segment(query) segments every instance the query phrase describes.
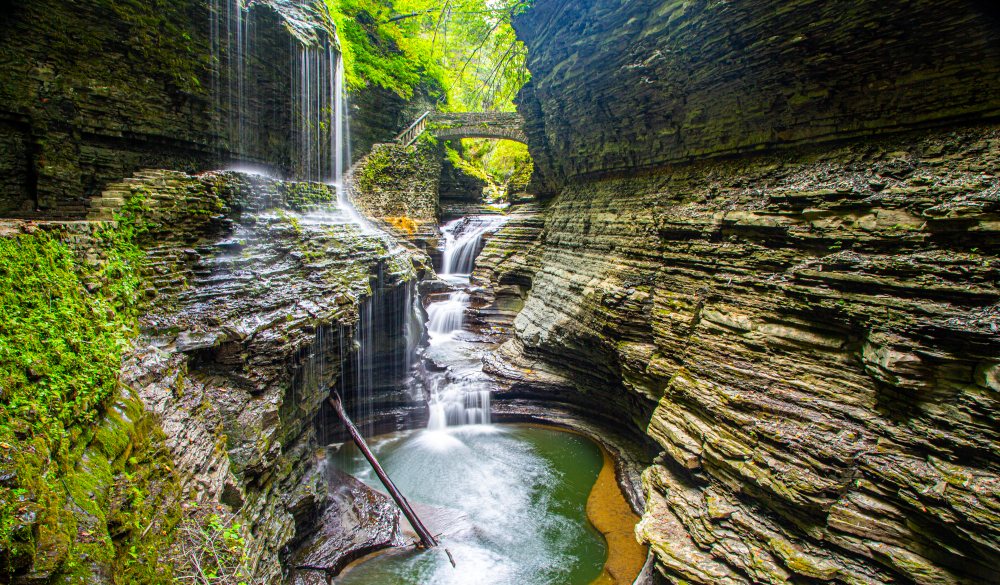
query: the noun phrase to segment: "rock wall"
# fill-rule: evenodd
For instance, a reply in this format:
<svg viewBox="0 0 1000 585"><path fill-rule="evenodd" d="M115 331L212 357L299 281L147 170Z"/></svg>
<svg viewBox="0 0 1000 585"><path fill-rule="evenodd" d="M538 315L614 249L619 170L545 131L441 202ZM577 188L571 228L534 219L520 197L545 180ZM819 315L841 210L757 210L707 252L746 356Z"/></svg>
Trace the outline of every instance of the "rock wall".
<svg viewBox="0 0 1000 585"><path fill-rule="evenodd" d="M269 148L239 154L223 143L223 120L232 115L231 101L215 104L214 90L232 83L223 70L213 78L209 2L156 2L140 4L106 0L81 4L45 0L15 3L4 12L0 45L5 74L0 90L0 140L17 147L4 149L0 159L5 176L13 178L0 194L0 212L3 216L77 218L86 214L87 200L105 185L126 176L141 167L162 167L193 170L214 166L230 158L274 162L275 166L287 165L291 106L281 101L258 104L266 113L260 132ZM254 8L259 19L256 40L262 57L253 63L262 92L287 97L290 39L273 10Z"/></svg>
<svg viewBox="0 0 1000 585"><path fill-rule="evenodd" d="M392 143L378 145L352 169L349 181L349 196L359 210L367 217L373 219L402 239L412 242L421 249L430 253L436 251L440 235L438 230L439 212L439 187L441 183L443 154L440 146L426 141L419 141L415 146L408 146Z"/></svg>
<svg viewBox="0 0 1000 585"><path fill-rule="evenodd" d="M364 326L369 337L382 333L361 322L364 304L380 294L402 289L416 277L407 255L389 251L380 236L363 234L355 225L319 220L300 213L333 204L337 193L326 185L278 182L234 173L191 177L177 172L152 172L123 185L152 203L146 215L162 228L149 231L152 280L145 294L156 299L141 323L143 332L125 363L123 381L137 391L150 411L159 417L187 498L196 503L223 502L239 512L248 530L248 553L257 579L278 583L288 568L286 554L316 529L316 520L325 514L339 516L343 541L369 547L388 542L394 536L381 525L370 536L338 498L339 487L330 491L317 448L326 442L324 426L316 426L330 388L340 387L345 396L350 389L343 384L357 330ZM373 521L395 514L384 497L360 494L370 500ZM311 558L312 566L337 565L338 557ZM364 492L363 486L350 485L349 490ZM349 556L351 547L334 552ZM363 536L344 537L350 531Z"/></svg>
<svg viewBox="0 0 1000 585"><path fill-rule="evenodd" d="M655 551L659 573L671 583L996 583L1000 559L997 389L1000 301L996 232L1000 224L1000 130L987 121L997 113L998 28L994 10L982 2L915 2L897 6L804 2L562 2L542 0L516 24L528 47L532 81L520 97L537 173L557 195L545 210L540 259L512 338L488 360L487 369L506 379L511 398L526 394L591 409L596 418L615 419L654 440L662 453L645 473L646 513L636 532Z"/></svg>
<svg viewBox="0 0 1000 585"><path fill-rule="evenodd" d="M621 172L699 158L787 147L901 130L918 125L997 114L1000 109L1000 31L993 3L976 0L918 1L895 4L832 2L818 0L727 2L712 0L643 0L635 2L541 0L514 24L528 46L532 80L521 95L519 109L526 120L533 155L543 175L556 182L567 178Z"/></svg>
<svg viewBox="0 0 1000 585"><path fill-rule="evenodd" d="M994 510L998 504L996 381L1000 292L995 244L1000 132L990 129L861 144L830 151L729 163L700 163L639 180L614 179L580 185L556 198L546 216L542 261L526 305L515 322L517 338L502 348L499 371L516 384L552 388L556 399L589 402L603 414L614 403L619 417L644 429L664 450L660 462L647 472L647 513L639 533L657 550L661 570L672 580L705 583L778 583L798 576L840 582L995 583L993 566L1000 558Z"/></svg>
<svg viewBox="0 0 1000 585"><path fill-rule="evenodd" d="M378 364L381 379L391 384L387 363L407 363L407 344L392 312L409 314L416 274L409 255L347 221L330 220L337 192L323 184L281 182L232 172L193 176L177 171L145 171L109 187L96 206L101 217L128 218L139 231L139 243L148 253L148 265L136 295L145 300L139 333L122 364L123 406L111 405L100 424L153 442L150 468L156 483L135 485L162 502L154 533L168 543L153 553L161 578L172 565L175 578L185 578L189 555L209 552L189 541L190 530L210 514L239 521L247 582L285 583L294 565L339 568L348 559L394 542L396 510L386 497L327 469L318 449L336 435L324 415L325 400L332 387L349 396L359 395L353 381L371 377L358 374L358 364ZM79 550L78 545L46 538L52 527L42 525L33 566L18 567L14 583L48 583L66 576L68 551ZM122 506L113 496L123 487L102 484L93 468L97 453L117 457L126 448L100 440L110 434L99 427L81 471L102 515L102 506ZM103 253L99 240L84 236L100 228L102 221L41 224L80 248L83 257L98 259ZM115 566L94 561L85 583L112 583ZM357 359L355 341L362 337L377 348L366 360ZM76 537L83 543L99 532L92 528ZM364 515L355 510L355 500L365 500ZM373 323L365 313L378 312L382 320ZM124 529L108 525L115 539Z"/></svg>
<svg viewBox="0 0 1000 585"><path fill-rule="evenodd" d="M543 249L541 238L544 225L543 210L537 204L523 204L511 208L509 218L502 228L486 237L486 244L476 260L476 265L472 278L473 316L477 323L489 327L486 332L506 338L513 334L513 320L522 309L532 287L534 275L540 267Z"/></svg>

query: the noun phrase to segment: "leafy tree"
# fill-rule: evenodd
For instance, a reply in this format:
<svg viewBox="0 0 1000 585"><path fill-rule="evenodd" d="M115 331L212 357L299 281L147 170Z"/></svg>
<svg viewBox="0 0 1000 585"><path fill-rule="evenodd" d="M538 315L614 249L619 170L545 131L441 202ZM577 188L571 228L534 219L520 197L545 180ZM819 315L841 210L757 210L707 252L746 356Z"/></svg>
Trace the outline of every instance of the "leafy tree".
<svg viewBox="0 0 1000 585"><path fill-rule="evenodd" d="M340 31L350 83L355 88L370 83L393 90L402 97L409 98L422 79L432 79L443 88L442 107L455 110L513 110L513 97L528 78L525 62L526 51L511 25L511 18L528 7L530 0L327 0Z"/></svg>

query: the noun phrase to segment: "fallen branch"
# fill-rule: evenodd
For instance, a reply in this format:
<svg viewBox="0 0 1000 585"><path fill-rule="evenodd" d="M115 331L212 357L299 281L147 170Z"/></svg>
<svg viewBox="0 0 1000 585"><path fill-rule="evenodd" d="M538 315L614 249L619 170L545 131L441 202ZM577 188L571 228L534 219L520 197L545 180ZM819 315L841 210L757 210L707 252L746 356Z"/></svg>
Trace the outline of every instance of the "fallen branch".
<svg viewBox="0 0 1000 585"><path fill-rule="evenodd" d="M339 393L333 392L329 398L329 402L347 428L355 443L362 452L391 496L419 536L421 544L424 548L436 547L438 543L422 523L405 498L385 472L369 448L358 430L344 411Z"/></svg>

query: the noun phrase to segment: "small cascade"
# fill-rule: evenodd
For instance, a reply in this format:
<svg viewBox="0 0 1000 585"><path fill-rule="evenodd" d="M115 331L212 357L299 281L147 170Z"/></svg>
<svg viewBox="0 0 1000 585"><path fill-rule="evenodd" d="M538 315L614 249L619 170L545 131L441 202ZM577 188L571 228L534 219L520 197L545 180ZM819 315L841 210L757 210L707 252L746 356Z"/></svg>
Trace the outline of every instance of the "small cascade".
<svg viewBox="0 0 1000 585"><path fill-rule="evenodd" d="M436 336L450 336L461 330L464 323L464 315L470 301L470 296L464 291L450 293L448 300L435 303L428 307L428 331L432 338Z"/></svg>
<svg viewBox="0 0 1000 585"><path fill-rule="evenodd" d="M442 263L441 276L461 276L470 275L474 267L475 260L481 250L483 236L500 228L507 220L505 216L489 215L462 218L448 223L442 229L445 239L445 245Z"/></svg>
<svg viewBox="0 0 1000 585"><path fill-rule="evenodd" d="M398 406L404 406L410 402L407 385L414 364L421 335L414 311L420 306L414 279L395 283L380 274L374 279L372 295L362 303L357 319L354 323L342 324L327 334L325 340L318 335L308 367L303 370L304 375L316 367L311 364L331 360L336 364L328 368L333 377L308 375L309 379L326 385L316 389L325 397L331 388L337 390L344 400L345 409L363 435L369 437L394 428L394 422L380 425L379 416ZM325 444L330 443L332 438L327 431L341 429L339 424L332 423L319 426L320 440ZM324 358L323 352L328 352L331 357Z"/></svg>
<svg viewBox="0 0 1000 585"><path fill-rule="evenodd" d="M440 275L458 288L443 299L429 305L427 309L429 342L425 355L426 360L434 366L425 371L421 381L429 395L429 412L428 429L436 430L465 425L491 425L491 382L482 371L481 357L482 341L474 332L463 333L466 312L470 304L469 279L477 256L481 250L483 236L500 228L507 221L504 216L485 215L464 218L451 222L444 227L445 247Z"/></svg>

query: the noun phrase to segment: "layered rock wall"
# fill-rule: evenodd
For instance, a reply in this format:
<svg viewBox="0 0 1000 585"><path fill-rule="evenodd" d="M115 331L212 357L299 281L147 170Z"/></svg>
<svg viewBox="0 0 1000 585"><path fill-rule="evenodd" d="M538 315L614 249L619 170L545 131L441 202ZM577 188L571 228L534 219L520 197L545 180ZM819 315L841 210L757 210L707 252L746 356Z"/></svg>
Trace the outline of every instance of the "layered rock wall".
<svg viewBox="0 0 1000 585"><path fill-rule="evenodd" d="M538 174L557 195L545 211L541 254L524 307L514 322L515 336L488 361L488 369L507 379L510 396L527 393L590 408L596 417L614 418L655 440L661 454L645 474L646 513L636 533L653 547L659 572L672 583L995 583L1000 560L997 389L1000 301L996 232L1000 223L1000 129L990 123L997 112L998 30L994 12L979 2L916 2L900 5L799 2L561 2L540 0L516 25L528 45L533 79L520 102Z"/></svg>
<svg viewBox="0 0 1000 585"><path fill-rule="evenodd" d="M76 473L90 496L71 490L70 497L94 499L93 505L65 504L81 528L74 541L61 540L47 517L37 516L31 558L14 566L13 583L49 583L83 574L87 583L113 583L115 555L89 559L84 572L75 556L98 538L121 540L127 534L141 542L155 538L151 571L181 579L195 577L190 559L215 552L190 538L209 530L207 518L235 518L243 576L250 582L284 583L294 565L338 569L346 560L394 541L396 510L385 497L343 476L323 473L327 466L319 450L340 432L326 418L323 406L331 388L340 389L353 413L363 411L355 381L373 377L362 368L378 366L378 379L388 386L404 375L410 359L400 315L410 313L416 274L408 254L394 247L382 235L365 232L336 210L336 190L324 184L283 182L231 172L193 176L179 171L143 171L125 181L111 185L97 204L100 218L129 225L149 260L133 294L143 301L138 334L123 359L119 402L94 407L99 424L71 437L84 456ZM98 472L111 461L128 460L130 454L148 468L132 484L156 509L148 524L137 529L115 525L131 503L121 495L123 479ZM43 229L57 234L89 262L107 261L100 234L107 221L13 223L14 232ZM369 345L367 359L359 359L357 342ZM87 289L110 285L106 282L87 282ZM354 506L359 499L366 503L362 514ZM401 364L392 379L389 364Z"/></svg>
<svg viewBox="0 0 1000 585"><path fill-rule="evenodd" d="M143 331L125 362L123 382L132 387L161 422L186 498L194 504L224 503L237 511L247 527L247 552L256 577L265 582L279 582L289 569L287 556L297 543L310 536L323 512L354 517L329 487L317 449L327 441L320 416L330 389L338 386L345 395L354 389L346 380L360 329L372 340L383 334L363 321L364 307L381 294L396 297L416 276L406 254L390 253L381 237L365 234L350 221L330 222L325 213L310 216L309 211L332 208L336 199L335 190L325 185L281 182L229 173L193 177L177 172L148 172L118 187L149 203L144 215L158 226L147 234L151 264L148 296L154 299L141 324ZM392 538L391 531L365 536L365 527L342 522L341 541L369 547ZM372 516L384 519L392 514L382 497L360 494L370 500ZM336 566L338 557L311 560Z"/></svg>
<svg viewBox="0 0 1000 585"><path fill-rule="evenodd" d="M263 112L257 151L241 153L223 142L226 120L233 115L231 99L217 104L220 90L235 83L220 64L213 64L212 34L209 2L157 2L145 4L106 1L78 4L46 1L14 3L4 10L1 49L5 74L0 89L0 161L7 181L0 196L0 212L3 216L81 218L87 211L87 199L106 185L142 167L200 170L231 158L288 166L291 105L270 99L253 104ZM278 15L267 7L253 8L258 25L255 29L256 59L248 63L255 73L260 94L287 98L291 44ZM224 54L232 54L236 48L223 46Z"/></svg>
<svg viewBox="0 0 1000 585"><path fill-rule="evenodd" d="M653 0L630 2L544 0L515 23L528 48L532 80L521 96L519 109L526 120L532 151L543 176L557 182L565 178L625 172L698 158L797 146L999 113L1000 41L995 7L979 0L916 1L898 4L806 1L776 3L768 0L745 2Z"/></svg>
<svg viewBox="0 0 1000 585"><path fill-rule="evenodd" d="M426 251L432 252L437 249L439 212L439 190L442 174L443 155L439 146L429 142L421 141L412 147L393 143L379 144L352 169L348 187L350 198L362 213L378 222L402 239L410 241Z"/></svg>

